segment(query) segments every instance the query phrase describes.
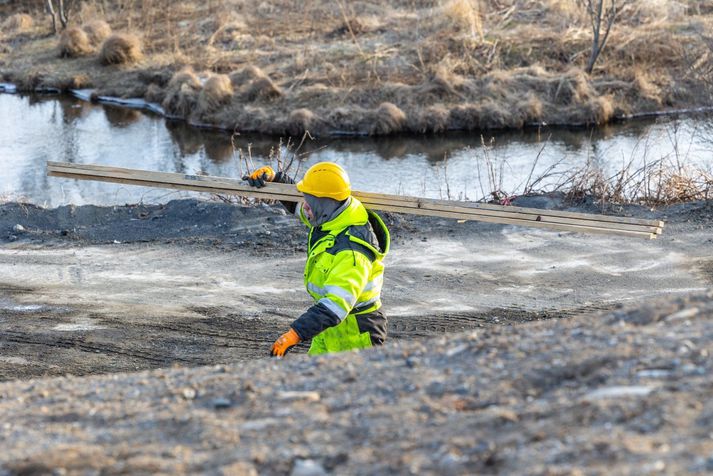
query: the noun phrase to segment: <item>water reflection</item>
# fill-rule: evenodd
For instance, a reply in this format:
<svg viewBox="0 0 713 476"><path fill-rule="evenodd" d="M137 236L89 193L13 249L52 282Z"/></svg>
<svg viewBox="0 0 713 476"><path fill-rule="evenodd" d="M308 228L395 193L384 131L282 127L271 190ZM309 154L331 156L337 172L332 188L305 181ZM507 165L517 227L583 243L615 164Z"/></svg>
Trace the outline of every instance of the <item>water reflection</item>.
<svg viewBox="0 0 713 476"><path fill-rule="evenodd" d="M120 107L108 105L103 108L107 122L113 127L123 128L142 120L142 113L134 109Z"/></svg>
<svg viewBox="0 0 713 476"><path fill-rule="evenodd" d="M713 165L713 121L708 117L641 121L592 129L568 129L564 128L490 133L456 133L422 136L404 135L387 138L322 138L305 141L299 152L305 159L302 169L319 160L334 160L349 169L355 189L436 197L459 196L479 199L494 187L513 193L527 182L546 175L540 185L546 185L573 168L588 163L599 164L602 170L616 170L629 161L669 160L695 164L709 170ZM162 201L191 194L139 187L45 177L45 165L47 160L102 164L171 172L200 173L238 178L245 172L237 151L251 155L255 166L270 162L270 154L278 147L279 138L259 135L238 135L190 127L183 123L145 115L135 110L109 106L105 107L64 97L0 95L0 159L5 167L0 168L0 196L24 196L36 203L53 206L69 203L105 204ZM282 156L290 157L283 140Z"/></svg>

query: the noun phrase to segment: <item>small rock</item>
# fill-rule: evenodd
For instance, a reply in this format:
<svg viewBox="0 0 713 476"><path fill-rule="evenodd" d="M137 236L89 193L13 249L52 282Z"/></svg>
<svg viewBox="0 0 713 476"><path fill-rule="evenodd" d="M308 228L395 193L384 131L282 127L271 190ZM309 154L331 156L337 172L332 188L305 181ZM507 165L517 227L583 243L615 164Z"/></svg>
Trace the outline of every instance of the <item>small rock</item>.
<svg viewBox="0 0 713 476"><path fill-rule="evenodd" d="M25 232L27 230L22 225L18 224L17 223L14 227L13 225L13 231L19 233Z"/></svg>
<svg viewBox="0 0 713 476"><path fill-rule="evenodd" d="M297 459L295 463L290 476L326 476L327 473L320 463L310 459Z"/></svg>
<svg viewBox="0 0 713 476"><path fill-rule="evenodd" d="M277 397L278 400L298 400L315 401L319 401L321 397L318 392L308 391L286 391L278 394Z"/></svg>
<svg viewBox="0 0 713 476"><path fill-rule="evenodd" d="M236 462L229 465L222 467L220 473L223 476L258 476L259 473L253 464L246 462Z"/></svg>
<svg viewBox="0 0 713 476"><path fill-rule="evenodd" d="M219 409L223 409L232 407L232 403L229 399L220 397L218 398L213 399L211 403L214 408Z"/></svg>
<svg viewBox="0 0 713 476"><path fill-rule="evenodd" d="M197 394L196 390L192 388L188 387L188 388L183 389L181 393L183 397L187 400L192 400L196 398Z"/></svg>
<svg viewBox="0 0 713 476"><path fill-rule="evenodd" d="M12 241L17 241L18 239L19 238L15 235L10 235L8 238L9 241L14 242Z"/></svg>
<svg viewBox="0 0 713 476"><path fill-rule="evenodd" d="M640 397L648 396L654 389L653 387L645 386L614 386L610 387L606 387L597 389L584 396L583 400L597 400L613 398Z"/></svg>

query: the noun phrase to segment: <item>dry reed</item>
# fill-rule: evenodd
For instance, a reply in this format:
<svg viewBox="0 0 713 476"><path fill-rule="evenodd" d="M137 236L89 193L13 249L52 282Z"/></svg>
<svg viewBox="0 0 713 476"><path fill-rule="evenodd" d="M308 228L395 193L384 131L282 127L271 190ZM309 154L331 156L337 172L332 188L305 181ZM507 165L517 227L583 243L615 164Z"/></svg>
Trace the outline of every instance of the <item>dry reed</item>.
<svg viewBox="0 0 713 476"><path fill-rule="evenodd" d="M141 47L141 40L135 35L127 33L115 33L107 38L102 45L100 53L100 60L103 65L121 65L137 63L143 59L143 55Z"/></svg>
<svg viewBox="0 0 713 476"><path fill-rule="evenodd" d="M195 110L202 85L199 79L192 69L186 68L176 73L169 82L166 89L162 106L169 116L186 118Z"/></svg>
<svg viewBox="0 0 713 476"><path fill-rule="evenodd" d="M226 75L212 75L207 79L200 92L197 104L197 112L201 117L214 112L229 102L233 95L233 87L230 78Z"/></svg>
<svg viewBox="0 0 713 476"><path fill-rule="evenodd" d="M61 34L59 41L59 56L65 58L73 58L90 55L95 51L89 40L87 34L80 27L70 27Z"/></svg>
<svg viewBox="0 0 713 476"><path fill-rule="evenodd" d="M1 30L11 32L22 32L30 30L34 24L33 18L29 15L25 13L18 13L10 16L3 21L0 27Z"/></svg>
<svg viewBox="0 0 713 476"><path fill-rule="evenodd" d="M94 46L99 46L112 34L112 30L109 24L102 20L95 20L81 26L86 33L90 43Z"/></svg>

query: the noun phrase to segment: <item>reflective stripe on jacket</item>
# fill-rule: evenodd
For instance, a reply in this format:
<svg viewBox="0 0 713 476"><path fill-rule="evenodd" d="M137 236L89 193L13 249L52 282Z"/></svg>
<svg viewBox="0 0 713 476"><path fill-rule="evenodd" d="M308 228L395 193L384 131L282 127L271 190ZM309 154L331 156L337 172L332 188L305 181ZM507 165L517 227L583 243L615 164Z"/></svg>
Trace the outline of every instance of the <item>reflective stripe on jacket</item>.
<svg viewBox="0 0 713 476"><path fill-rule="evenodd" d="M302 339L309 339L345 321L347 316L373 312L381 307L380 299L384 268L382 260L389 250L390 238L388 230L379 216L368 210L356 198L351 197L348 206L334 219L318 227L311 227L302 209L298 210L301 220L310 227L307 261L304 272L305 287L316 303L291 325ZM344 330L327 334L345 334ZM355 339L362 343L364 339Z"/></svg>

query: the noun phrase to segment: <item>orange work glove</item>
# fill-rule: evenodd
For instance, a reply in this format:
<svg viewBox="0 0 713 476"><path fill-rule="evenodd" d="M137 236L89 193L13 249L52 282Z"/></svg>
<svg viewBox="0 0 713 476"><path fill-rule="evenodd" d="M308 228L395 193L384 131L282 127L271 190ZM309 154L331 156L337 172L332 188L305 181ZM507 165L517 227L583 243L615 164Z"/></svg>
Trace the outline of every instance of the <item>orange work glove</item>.
<svg viewBox="0 0 713 476"><path fill-rule="evenodd" d="M275 177L275 173L273 169L269 166L264 166L257 169L248 175L241 177L245 180L252 186L259 188L264 187L266 182L271 182Z"/></svg>
<svg viewBox="0 0 713 476"><path fill-rule="evenodd" d="M282 357L294 346L301 342L301 338L291 327L290 330L284 334L279 337L274 343L271 348L270 355L276 357Z"/></svg>

